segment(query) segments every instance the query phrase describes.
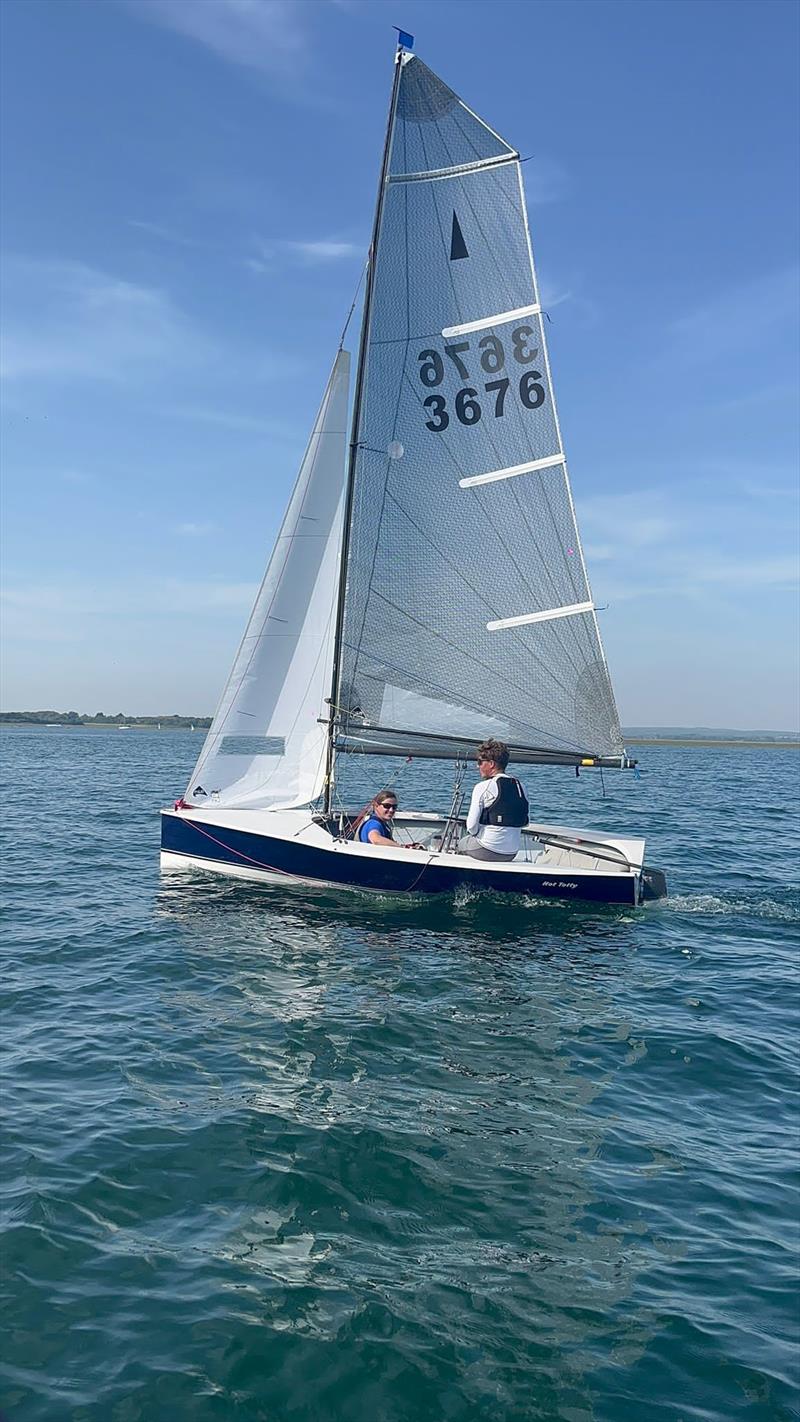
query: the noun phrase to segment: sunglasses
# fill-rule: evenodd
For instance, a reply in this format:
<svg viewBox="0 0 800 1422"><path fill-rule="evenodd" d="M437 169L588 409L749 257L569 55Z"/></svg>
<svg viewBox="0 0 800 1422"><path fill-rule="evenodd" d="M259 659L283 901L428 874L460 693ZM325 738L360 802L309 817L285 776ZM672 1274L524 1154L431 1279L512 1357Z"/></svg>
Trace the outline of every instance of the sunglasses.
<svg viewBox="0 0 800 1422"><path fill-rule="evenodd" d="M395 802L384 802L377 807L386 810L396 811L398 808L398 804Z"/></svg>
<svg viewBox="0 0 800 1422"><path fill-rule="evenodd" d="M485 763L492 763L490 758L486 757L478 757L476 763L479 765Z"/></svg>

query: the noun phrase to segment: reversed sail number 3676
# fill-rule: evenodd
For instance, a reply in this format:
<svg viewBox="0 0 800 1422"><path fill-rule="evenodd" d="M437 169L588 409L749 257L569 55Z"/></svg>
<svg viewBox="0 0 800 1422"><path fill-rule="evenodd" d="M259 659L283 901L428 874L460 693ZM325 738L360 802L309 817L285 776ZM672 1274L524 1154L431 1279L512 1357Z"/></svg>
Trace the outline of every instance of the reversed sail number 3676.
<svg viewBox="0 0 800 1422"><path fill-rule="evenodd" d="M500 375L506 366L506 353L499 338L491 333L478 341L482 371L499 377L482 385L486 394L494 397L494 417L503 417L511 377ZM541 373L536 369L525 370L518 380L514 375L522 405L531 411L544 404L545 396ZM482 409L478 399L478 390L473 386L467 385L456 393L454 401L455 414L462 425L475 425L482 417ZM433 348L421 351L418 356L420 381L429 388L440 386L444 378L445 367L441 354ZM512 357L519 365L528 365L536 359L539 349L529 344L534 332L530 326L520 326L511 332ZM431 410L432 418L426 422L426 428L436 433L443 432L451 422L445 395L435 393L423 400L423 405ZM452 362L462 380L469 381L470 375L463 357L471 349L468 340L444 346L444 353Z"/></svg>

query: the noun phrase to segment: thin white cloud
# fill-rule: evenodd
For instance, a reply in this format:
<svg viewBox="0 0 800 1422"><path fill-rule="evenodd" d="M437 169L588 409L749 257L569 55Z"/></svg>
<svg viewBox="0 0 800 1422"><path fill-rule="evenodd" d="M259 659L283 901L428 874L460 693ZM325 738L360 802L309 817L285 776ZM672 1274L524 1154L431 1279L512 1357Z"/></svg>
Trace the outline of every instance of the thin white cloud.
<svg viewBox="0 0 800 1422"><path fill-rule="evenodd" d="M670 345L679 347L684 359L701 362L723 358L734 359L745 349L751 351L766 340L771 340L779 328L796 322L800 287L800 266L793 265L763 275L712 297L709 301L673 321L669 327Z"/></svg>
<svg viewBox="0 0 800 1422"><path fill-rule="evenodd" d="M176 531L180 536L195 537L202 537L207 535L215 530L215 523L208 521L195 522L189 521L180 523L176 527Z"/></svg>
<svg viewBox="0 0 800 1422"><path fill-rule="evenodd" d="M759 501L776 502L782 503L788 501L796 504L800 499L800 491L796 481L792 483L785 483L759 482L754 479L739 479L736 483L736 490L748 498Z"/></svg>
<svg viewBox="0 0 800 1422"><path fill-rule="evenodd" d="M657 598L664 600L685 599L712 602L724 596L792 591L800 581L800 565L793 555L780 553L759 557L740 556L733 550L702 546L690 549L674 545L650 551L646 558L625 556L619 549L608 550L608 560L599 559L587 550L593 589L597 598L612 605L619 602Z"/></svg>
<svg viewBox="0 0 800 1422"><path fill-rule="evenodd" d="M546 278L540 278L539 284L541 305L544 310L551 310L560 305L573 299L573 294L571 289L560 288L555 285L550 284Z"/></svg>
<svg viewBox="0 0 800 1422"><path fill-rule="evenodd" d="M7 381L31 378L114 380L161 373L165 366L194 366L210 354L210 344L176 306L165 291L133 283L81 263L7 256L2 263L4 320L0 350L0 372Z"/></svg>
<svg viewBox="0 0 800 1422"><path fill-rule="evenodd" d="M541 205L560 201L569 193L571 186L571 179L566 169L555 160L534 155L531 159L525 161L523 165L524 185L527 201L530 206Z"/></svg>
<svg viewBox="0 0 800 1422"><path fill-rule="evenodd" d="M584 543L583 546L585 557L590 566L601 561L606 561L614 559L617 555L618 550L614 545L606 543Z"/></svg>
<svg viewBox="0 0 800 1422"><path fill-rule="evenodd" d="M104 583L101 597L96 584L67 581L61 583L21 582L7 584L2 594L4 630L7 636L30 635L42 640L60 640L68 633L85 632L107 619L128 621L174 614L244 612L251 608L258 586L251 583L152 577L130 582Z"/></svg>
<svg viewBox="0 0 800 1422"><path fill-rule="evenodd" d="M305 68L309 50L309 37L305 22L313 16L314 5L297 3L293 0L127 0L127 9L140 18L173 31L210 50L224 61L254 69L268 76L283 80L295 76Z"/></svg>
<svg viewBox="0 0 800 1422"><path fill-rule="evenodd" d="M185 236L162 224L144 220L130 218L126 220L128 225L148 235L170 244L193 248L199 245L194 239Z"/></svg>
<svg viewBox="0 0 800 1422"><path fill-rule="evenodd" d="M198 405L174 405L159 410L159 414L189 422L217 426L223 429L282 437L293 434L293 427L288 423L260 418L239 412ZM265 371L267 378L270 372Z"/></svg>
<svg viewBox="0 0 800 1422"><path fill-rule="evenodd" d="M353 256L360 252L362 248L351 242L328 240L317 240L315 241L293 241L286 244L290 250L312 262L323 262L334 261Z"/></svg>
<svg viewBox="0 0 800 1422"><path fill-rule="evenodd" d="M245 267L259 275L275 271L282 258L309 264L327 264L360 255L365 251L363 245L335 238L300 240L268 239L258 237L253 239L257 254L245 258Z"/></svg>
<svg viewBox="0 0 800 1422"><path fill-rule="evenodd" d="M757 558L738 557L732 554L720 554L713 551L702 557L693 558L686 568L686 576L701 584L723 584L730 588L774 588L793 589L800 581L800 564L797 558L790 555L776 555Z"/></svg>
<svg viewBox="0 0 800 1422"><path fill-rule="evenodd" d="M665 542L676 533L680 525L671 513L663 510L663 500L658 491L641 490L635 496L619 495L600 496L581 500L578 511L581 528L587 531L590 537L601 539L607 550L636 549L648 547ZM643 505L653 510L646 513L639 512Z"/></svg>

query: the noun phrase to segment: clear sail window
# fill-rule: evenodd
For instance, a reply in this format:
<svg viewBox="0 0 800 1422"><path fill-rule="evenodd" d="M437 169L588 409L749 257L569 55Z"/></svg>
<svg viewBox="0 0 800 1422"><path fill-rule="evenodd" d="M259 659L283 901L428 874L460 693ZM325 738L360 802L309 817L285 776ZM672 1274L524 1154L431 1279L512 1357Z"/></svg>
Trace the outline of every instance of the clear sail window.
<svg viewBox="0 0 800 1422"><path fill-rule="evenodd" d="M283 737L271 736L241 735L227 735L222 738L218 753L224 755L263 756L281 756L285 754L285 741Z"/></svg>

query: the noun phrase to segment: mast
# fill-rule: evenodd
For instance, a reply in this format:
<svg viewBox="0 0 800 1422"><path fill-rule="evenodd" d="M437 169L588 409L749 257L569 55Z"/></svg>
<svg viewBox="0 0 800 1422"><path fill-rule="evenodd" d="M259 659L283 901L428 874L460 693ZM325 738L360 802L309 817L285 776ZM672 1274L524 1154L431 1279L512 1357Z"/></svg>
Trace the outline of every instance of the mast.
<svg viewBox="0 0 800 1422"><path fill-rule="evenodd" d="M404 57L407 52L403 40L411 38L400 31L400 39L395 57L395 70L391 93L370 250L355 381L351 440L346 485L333 658L324 799L324 813L330 813L334 760L334 723L338 708L338 695L341 664L341 639L343 630L346 576L356 465L359 443L363 388L371 318L378 242L384 203L392 137Z"/></svg>

